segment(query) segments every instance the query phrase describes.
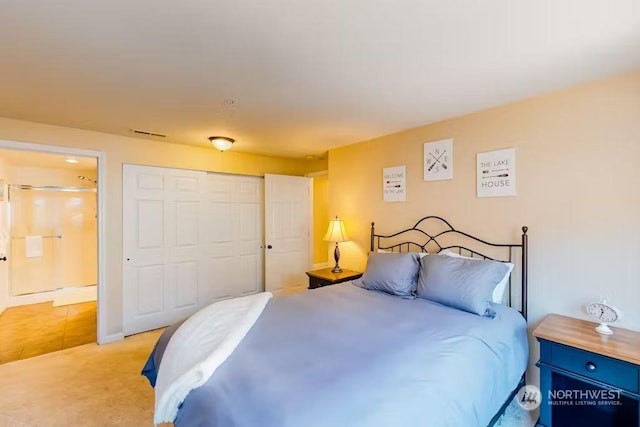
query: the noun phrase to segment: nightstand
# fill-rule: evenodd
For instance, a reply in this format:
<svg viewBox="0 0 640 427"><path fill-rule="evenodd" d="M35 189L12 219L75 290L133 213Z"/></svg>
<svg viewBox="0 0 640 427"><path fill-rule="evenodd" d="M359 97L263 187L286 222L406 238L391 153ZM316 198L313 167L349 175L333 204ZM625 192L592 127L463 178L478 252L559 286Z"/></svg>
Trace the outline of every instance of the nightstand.
<svg viewBox="0 0 640 427"><path fill-rule="evenodd" d="M553 314L546 317L533 333L540 343L540 358L537 365L540 369L540 386L542 394L542 402L540 408L540 418L537 425L543 427L588 426L633 427L640 427L640 333L620 328L614 328L614 334L610 336L599 335L594 329L597 324L577 319Z"/></svg>
<svg viewBox="0 0 640 427"><path fill-rule="evenodd" d="M360 278L364 273L345 269L340 273L333 273L331 268L326 268L305 272L309 278L309 289L313 289L321 287L340 283Z"/></svg>

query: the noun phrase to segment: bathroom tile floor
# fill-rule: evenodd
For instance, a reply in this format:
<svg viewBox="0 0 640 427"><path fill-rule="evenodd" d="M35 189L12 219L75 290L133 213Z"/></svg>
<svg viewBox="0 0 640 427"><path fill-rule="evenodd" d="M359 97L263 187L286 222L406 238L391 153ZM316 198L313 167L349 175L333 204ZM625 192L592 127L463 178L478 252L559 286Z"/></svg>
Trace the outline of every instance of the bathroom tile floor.
<svg viewBox="0 0 640 427"><path fill-rule="evenodd" d="M96 342L96 301L56 307L53 307L51 302L7 308L0 316L0 364L32 357L68 348Z"/></svg>

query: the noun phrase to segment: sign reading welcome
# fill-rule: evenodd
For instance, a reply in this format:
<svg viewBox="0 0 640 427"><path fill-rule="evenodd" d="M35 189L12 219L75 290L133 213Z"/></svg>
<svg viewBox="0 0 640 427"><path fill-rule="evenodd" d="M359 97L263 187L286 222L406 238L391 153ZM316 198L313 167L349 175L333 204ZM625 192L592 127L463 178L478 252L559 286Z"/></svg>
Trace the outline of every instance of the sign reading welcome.
<svg viewBox="0 0 640 427"><path fill-rule="evenodd" d="M383 168L383 201L406 201L406 166L397 166L395 167Z"/></svg>

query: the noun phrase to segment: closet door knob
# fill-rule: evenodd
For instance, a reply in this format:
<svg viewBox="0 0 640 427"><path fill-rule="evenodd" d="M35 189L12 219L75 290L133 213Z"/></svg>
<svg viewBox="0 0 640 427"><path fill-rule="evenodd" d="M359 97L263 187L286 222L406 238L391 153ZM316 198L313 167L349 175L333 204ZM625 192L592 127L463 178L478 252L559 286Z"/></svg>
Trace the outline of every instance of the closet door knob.
<svg viewBox="0 0 640 427"><path fill-rule="evenodd" d="M267 245L267 249L272 249L272 245Z"/></svg>
<svg viewBox="0 0 640 427"><path fill-rule="evenodd" d="M0 256L0 261L7 261L7 257L5 256L1 257Z"/></svg>

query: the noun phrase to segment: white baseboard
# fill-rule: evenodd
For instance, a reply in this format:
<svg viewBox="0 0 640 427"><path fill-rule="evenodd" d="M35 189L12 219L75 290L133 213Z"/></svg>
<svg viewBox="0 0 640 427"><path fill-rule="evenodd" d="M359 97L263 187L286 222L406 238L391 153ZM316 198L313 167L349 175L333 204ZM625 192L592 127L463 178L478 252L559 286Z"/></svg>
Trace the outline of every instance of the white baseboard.
<svg viewBox="0 0 640 427"><path fill-rule="evenodd" d="M114 334L107 335L102 339L101 340L99 336L98 343L99 345L108 344L114 342L123 340L125 338L123 333L118 333Z"/></svg>
<svg viewBox="0 0 640 427"><path fill-rule="evenodd" d="M79 287L62 288L54 290L35 293L15 296L9 296L7 306L11 307L49 302L53 302L62 297L62 299L66 295L75 291L95 293L96 285L89 285L91 286ZM96 297L92 297L84 300L88 301L97 299Z"/></svg>
<svg viewBox="0 0 640 427"><path fill-rule="evenodd" d="M57 290L53 302L53 307L75 304L93 301L97 301L97 285L92 285L90 286L76 287L64 288Z"/></svg>
<svg viewBox="0 0 640 427"><path fill-rule="evenodd" d="M12 307L32 304L36 304L46 302L53 301L56 293L55 289L54 291L49 291L30 294L15 296L9 296L8 301L8 307Z"/></svg>

